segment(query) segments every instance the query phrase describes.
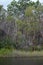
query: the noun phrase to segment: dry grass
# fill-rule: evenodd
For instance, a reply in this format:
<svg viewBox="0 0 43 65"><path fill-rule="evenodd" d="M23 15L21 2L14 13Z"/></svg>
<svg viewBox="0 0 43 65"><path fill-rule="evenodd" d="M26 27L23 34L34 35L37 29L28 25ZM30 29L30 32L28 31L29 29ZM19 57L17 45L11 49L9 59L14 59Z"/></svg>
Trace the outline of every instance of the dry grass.
<svg viewBox="0 0 43 65"><path fill-rule="evenodd" d="M39 56L43 56L43 51L24 51L12 49L13 50L9 49L1 49L0 52L0 58L1 56L4 57L28 57Z"/></svg>
<svg viewBox="0 0 43 65"><path fill-rule="evenodd" d="M43 51L26 51L28 52L24 51L19 51L21 50L17 51L19 50L13 50L12 55L13 56L23 57L27 56L25 57L34 56L43 56Z"/></svg>

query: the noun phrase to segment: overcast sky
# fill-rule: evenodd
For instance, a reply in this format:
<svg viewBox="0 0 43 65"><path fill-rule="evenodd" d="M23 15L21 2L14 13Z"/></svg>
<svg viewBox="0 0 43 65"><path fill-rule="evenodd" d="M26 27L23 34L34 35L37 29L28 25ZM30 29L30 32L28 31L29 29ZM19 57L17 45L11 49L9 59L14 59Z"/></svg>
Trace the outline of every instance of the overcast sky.
<svg viewBox="0 0 43 65"><path fill-rule="evenodd" d="M13 0L0 0L0 5L3 5L4 8L7 9L7 5ZM38 0L42 3L43 3L43 0ZM31 0L34 1L38 1L36 0Z"/></svg>

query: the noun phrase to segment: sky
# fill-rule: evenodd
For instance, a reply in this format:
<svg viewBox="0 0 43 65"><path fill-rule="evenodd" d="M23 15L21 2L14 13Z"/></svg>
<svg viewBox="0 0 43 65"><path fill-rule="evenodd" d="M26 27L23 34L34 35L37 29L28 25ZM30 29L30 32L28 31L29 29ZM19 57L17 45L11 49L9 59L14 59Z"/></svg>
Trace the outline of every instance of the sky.
<svg viewBox="0 0 43 65"><path fill-rule="evenodd" d="M7 9L7 5L10 4L11 1L14 1L12 0L0 0L0 5L3 5L4 8ZM42 3L43 3L43 0L38 0ZM36 0L31 0L34 1L38 1ZM17 1L18 0L16 0L16 1Z"/></svg>

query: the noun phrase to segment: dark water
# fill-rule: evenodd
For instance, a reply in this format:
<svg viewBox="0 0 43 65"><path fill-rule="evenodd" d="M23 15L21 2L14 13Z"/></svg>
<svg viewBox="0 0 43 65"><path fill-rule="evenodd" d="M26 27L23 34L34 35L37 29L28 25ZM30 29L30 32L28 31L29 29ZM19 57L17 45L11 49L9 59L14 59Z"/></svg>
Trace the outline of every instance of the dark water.
<svg viewBox="0 0 43 65"><path fill-rule="evenodd" d="M17 57L8 57L2 58L1 56L0 61L0 65L43 65L43 57L21 57L23 58Z"/></svg>

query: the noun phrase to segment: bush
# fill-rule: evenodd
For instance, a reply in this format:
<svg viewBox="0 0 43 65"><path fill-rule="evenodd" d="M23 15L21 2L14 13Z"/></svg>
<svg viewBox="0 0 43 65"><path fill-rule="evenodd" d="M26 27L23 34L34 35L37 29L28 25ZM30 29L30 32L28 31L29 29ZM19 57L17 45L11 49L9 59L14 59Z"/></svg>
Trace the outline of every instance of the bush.
<svg viewBox="0 0 43 65"><path fill-rule="evenodd" d="M0 40L0 48L5 48L3 47L7 48L10 48L12 44L11 40L9 36L6 37L2 40Z"/></svg>

